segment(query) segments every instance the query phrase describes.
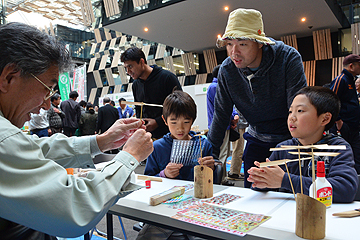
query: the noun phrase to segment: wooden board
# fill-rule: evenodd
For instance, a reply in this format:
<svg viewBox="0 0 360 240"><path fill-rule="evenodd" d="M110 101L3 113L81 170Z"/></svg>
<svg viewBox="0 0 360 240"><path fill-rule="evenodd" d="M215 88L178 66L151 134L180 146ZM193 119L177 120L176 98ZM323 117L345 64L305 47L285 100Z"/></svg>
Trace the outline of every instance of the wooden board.
<svg viewBox="0 0 360 240"><path fill-rule="evenodd" d="M155 206L165 201L170 199L181 195L184 194L185 190L185 188L183 187L175 187L169 190L155 195L151 197L150 198L150 204L151 206Z"/></svg>

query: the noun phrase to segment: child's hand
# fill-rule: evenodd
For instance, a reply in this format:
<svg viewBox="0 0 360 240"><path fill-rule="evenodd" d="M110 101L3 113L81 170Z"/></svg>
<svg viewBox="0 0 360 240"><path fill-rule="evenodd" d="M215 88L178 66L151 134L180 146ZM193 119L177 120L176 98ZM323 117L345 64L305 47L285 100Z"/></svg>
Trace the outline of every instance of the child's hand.
<svg viewBox="0 0 360 240"><path fill-rule="evenodd" d="M207 156L202 158L201 159L200 157L198 161L200 165L202 164L209 167L213 170L214 170L214 164L215 162L212 156Z"/></svg>
<svg viewBox="0 0 360 240"><path fill-rule="evenodd" d="M165 176L168 178L174 178L178 176L179 174L180 169L184 166L181 164L172 163L170 162L166 167L164 171Z"/></svg>
<svg viewBox="0 0 360 240"><path fill-rule="evenodd" d="M248 170L249 176L247 180L253 183L251 187L262 188L280 188L281 186L282 180L285 173L279 166L275 166L265 167L260 168L260 163L256 161L253 163L258 167L253 167ZM270 163L270 161L267 157L266 161Z"/></svg>

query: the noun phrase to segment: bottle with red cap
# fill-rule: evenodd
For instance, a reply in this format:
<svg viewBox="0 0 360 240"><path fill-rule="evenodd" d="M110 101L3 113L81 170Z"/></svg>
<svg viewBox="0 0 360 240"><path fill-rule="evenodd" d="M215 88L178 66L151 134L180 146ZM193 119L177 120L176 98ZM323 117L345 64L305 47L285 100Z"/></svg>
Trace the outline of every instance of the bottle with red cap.
<svg viewBox="0 0 360 240"><path fill-rule="evenodd" d="M323 161L318 161L317 164L317 177L315 181L315 183L312 183L309 189L309 196L316 199L326 205L327 208L331 207L332 203L332 197L333 193L331 184L329 183L325 177L325 165ZM315 190L313 189L316 188Z"/></svg>

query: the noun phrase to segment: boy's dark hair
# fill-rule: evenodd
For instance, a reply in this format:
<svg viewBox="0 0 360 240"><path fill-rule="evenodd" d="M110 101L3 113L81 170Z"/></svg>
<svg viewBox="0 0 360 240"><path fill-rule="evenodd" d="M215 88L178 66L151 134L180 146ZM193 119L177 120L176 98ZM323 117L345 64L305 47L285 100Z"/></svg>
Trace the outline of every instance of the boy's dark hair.
<svg viewBox="0 0 360 240"><path fill-rule="evenodd" d="M192 118L193 122L195 121L197 114L197 107L192 97L187 93L182 91L176 90L175 91L167 96L163 104L163 116L166 122L168 117L172 114L173 114L177 117L183 116L186 117Z"/></svg>
<svg viewBox="0 0 360 240"><path fill-rule="evenodd" d="M213 78L217 78L219 70L219 69L221 65L220 64L216 66L215 66L212 72L212 74Z"/></svg>
<svg viewBox="0 0 360 240"><path fill-rule="evenodd" d="M127 101L126 100L125 98L121 98L120 97L119 102L123 101Z"/></svg>
<svg viewBox="0 0 360 240"><path fill-rule="evenodd" d="M328 112L332 114L332 117L330 121L325 127L325 131L330 129L334 124L339 114L341 104L339 99L337 95L331 90L329 88L317 86L309 86L301 89L296 93L294 97L301 94L306 96L309 100L311 104L315 107L317 111L317 115L319 116L324 113Z"/></svg>
<svg viewBox="0 0 360 240"><path fill-rule="evenodd" d="M145 59L144 60L144 63L147 64L146 58L144 53L140 48L134 47L130 47L132 48L129 48L124 52L121 54L121 62L130 61L134 61L138 63L139 63L141 58Z"/></svg>

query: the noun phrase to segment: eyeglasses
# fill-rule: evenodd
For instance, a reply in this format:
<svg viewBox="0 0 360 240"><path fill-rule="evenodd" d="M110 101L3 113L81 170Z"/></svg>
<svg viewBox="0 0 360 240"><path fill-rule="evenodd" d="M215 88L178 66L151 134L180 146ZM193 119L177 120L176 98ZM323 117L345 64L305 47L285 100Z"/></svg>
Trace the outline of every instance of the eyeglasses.
<svg viewBox="0 0 360 240"><path fill-rule="evenodd" d="M45 101L52 97L57 91L58 90L54 91L54 90L50 88L38 78L34 75L35 74L30 73L32 77L33 77L38 81L45 87L49 90L49 92L44 98Z"/></svg>

